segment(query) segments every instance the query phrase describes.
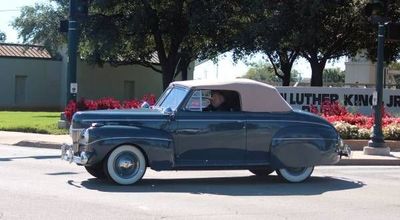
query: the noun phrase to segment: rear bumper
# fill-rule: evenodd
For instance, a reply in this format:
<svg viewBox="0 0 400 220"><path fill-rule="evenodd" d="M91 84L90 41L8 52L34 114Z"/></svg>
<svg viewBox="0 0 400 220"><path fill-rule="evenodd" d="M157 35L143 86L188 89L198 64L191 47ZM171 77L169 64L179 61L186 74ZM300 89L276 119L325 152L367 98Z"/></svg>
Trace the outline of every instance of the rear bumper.
<svg viewBox="0 0 400 220"><path fill-rule="evenodd" d="M84 152L81 152L79 156L75 156L75 153L73 149L73 146L68 144L65 144L61 145L61 160L64 160L69 162L70 163L74 162L75 163L80 165L84 165L88 163L90 155L87 153L83 151Z"/></svg>

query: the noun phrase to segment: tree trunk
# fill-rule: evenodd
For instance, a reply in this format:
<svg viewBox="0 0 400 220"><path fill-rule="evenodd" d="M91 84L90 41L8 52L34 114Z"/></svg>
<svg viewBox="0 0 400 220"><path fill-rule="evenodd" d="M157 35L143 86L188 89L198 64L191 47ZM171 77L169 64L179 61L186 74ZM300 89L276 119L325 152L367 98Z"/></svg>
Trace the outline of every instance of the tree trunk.
<svg viewBox="0 0 400 220"><path fill-rule="evenodd" d="M291 76L291 72L294 62L297 58L298 54L296 51L292 51L283 49L281 52L278 52L280 64L280 68L283 74L282 78L281 76L283 86L290 86Z"/></svg>
<svg viewBox="0 0 400 220"><path fill-rule="evenodd" d="M282 86L288 86L290 85L291 75L291 69L292 67L287 64L285 64L281 63L281 70L283 74L282 81Z"/></svg>
<svg viewBox="0 0 400 220"><path fill-rule="evenodd" d="M187 68L182 68L182 73L181 71L182 75L182 80L184 81L188 80L188 68L186 67Z"/></svg>
<svg viewBox="0 0 400 220"><path fill-rule="evenodd" d="M188 80L188 69L191 62L191 61L187 56L183 56L181 57L180 68L182 79L183 81Z"/></svg>
<svg viewBox="0 0 400 220"><path fill-rule="evenodd" d="M312 72L311 81L311 86L323 87L323 71L325 67L326 61L327 60L309 60Z"/></svg>
<svg viewBox="0 0 400 220"><path fill-rule="evenodd" d="M163 90L165 90L173 80L174 76L174 70L175 68L169 65L163 65L162 71L163 70L162 76Z"/></svg>

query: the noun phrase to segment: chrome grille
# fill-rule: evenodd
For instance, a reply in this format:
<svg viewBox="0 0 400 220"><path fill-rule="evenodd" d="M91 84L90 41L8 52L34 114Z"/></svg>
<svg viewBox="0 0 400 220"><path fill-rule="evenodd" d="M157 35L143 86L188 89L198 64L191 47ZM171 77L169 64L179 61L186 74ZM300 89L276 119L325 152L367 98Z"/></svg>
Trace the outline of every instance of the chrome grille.
<svg viewBox="0 0 400 220"><path fill-rule="evenodd" d="M73 145L73 150L74 152L78 152L79 150L79 138L80 140L81 132L85 129L72 129L71 127L70 131L70 135L72 139Z"/></svg>

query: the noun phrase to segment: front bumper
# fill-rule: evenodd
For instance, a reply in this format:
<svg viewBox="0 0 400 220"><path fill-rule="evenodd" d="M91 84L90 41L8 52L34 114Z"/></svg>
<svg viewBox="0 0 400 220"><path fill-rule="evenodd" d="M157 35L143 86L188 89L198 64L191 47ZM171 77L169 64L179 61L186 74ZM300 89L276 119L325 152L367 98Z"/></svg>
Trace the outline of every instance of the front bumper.
<svg viewBox="0 0 400 220"><path fill-rule="evenodd" d="M67 144L63 144L61 147L61 159L67 161L71 163L73 162L77 164L83 165L87 164L89 160L90 154L86 153L87 152L82 151L79 156L75 156L75 153L72 145Z"/></svg>
<svg viewBox="0 0 400 220"><path fill-rule="evenodd" d="M338 153L341 159L342 156L351 157L352 152L351 151L351 147L350 149L349 145L345 144L343 144L340 148Z"/></svg>

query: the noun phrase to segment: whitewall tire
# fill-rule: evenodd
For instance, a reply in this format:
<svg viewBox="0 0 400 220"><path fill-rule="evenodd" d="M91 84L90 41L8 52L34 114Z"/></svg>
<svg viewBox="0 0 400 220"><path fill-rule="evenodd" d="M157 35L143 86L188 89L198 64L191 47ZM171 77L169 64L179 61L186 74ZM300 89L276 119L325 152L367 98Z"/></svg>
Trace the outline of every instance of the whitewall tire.
<svg viewBox="0 0 400 220"><path fill-rule="evenodd" d="M295 183L302 182L309 178L312 173L314 169L314 166L310 166L312 167L294 168L283 168L276 170L277 174L283 179L288 182Z"/></svg>
<svg viewBox="0 0 400 220"><path fill-rule="evenodd" d="M118 147L114 150L112 152L107 159L105 168L110 178L117 183L123 185L128 185L133 184L138 181L142 178L146 170L146 160L142 152L136 147L128 145L123 145Z"/></svg>

